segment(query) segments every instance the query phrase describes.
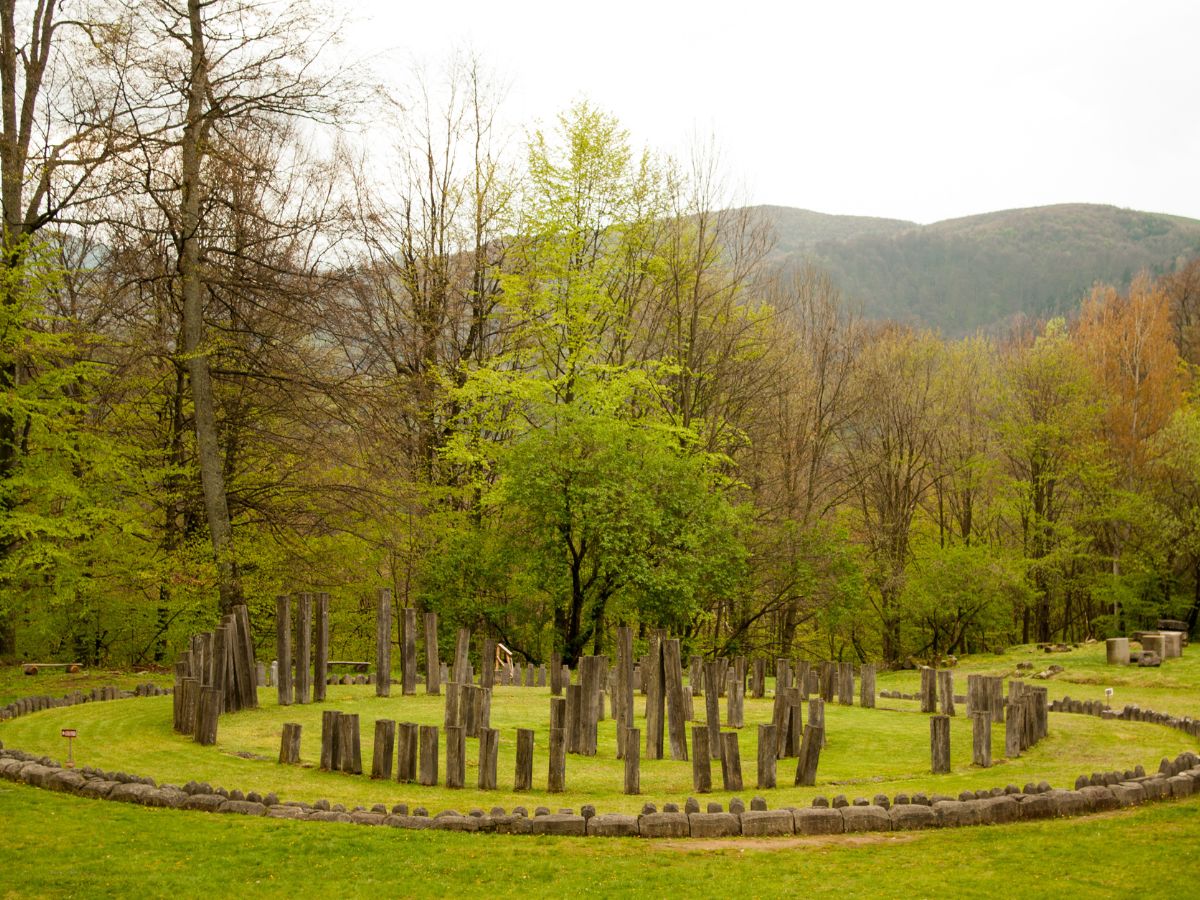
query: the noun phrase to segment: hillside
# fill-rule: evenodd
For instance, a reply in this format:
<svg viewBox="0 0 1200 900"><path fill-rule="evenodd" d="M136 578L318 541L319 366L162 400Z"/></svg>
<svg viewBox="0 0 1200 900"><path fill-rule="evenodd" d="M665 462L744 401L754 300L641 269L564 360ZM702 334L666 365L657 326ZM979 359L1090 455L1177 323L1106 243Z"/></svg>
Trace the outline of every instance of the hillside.
<svg viewBox="0 0 1200 900"><path fill-rule="evenodd" d="M783 263L813 262L829 271L846 295L862 302L866 315L934 326L951 336L999 325L1020 313L1038 318L1072 311L1097 280L1124 286L1143 267L1156 274L1171 270L1179 259L1200 255L1200 220L1090 204L1066 204L1004 211L922 225L898 220L826 215L783 207L760 207L761 213L773 223L777 233L776 258Z"/></svg>

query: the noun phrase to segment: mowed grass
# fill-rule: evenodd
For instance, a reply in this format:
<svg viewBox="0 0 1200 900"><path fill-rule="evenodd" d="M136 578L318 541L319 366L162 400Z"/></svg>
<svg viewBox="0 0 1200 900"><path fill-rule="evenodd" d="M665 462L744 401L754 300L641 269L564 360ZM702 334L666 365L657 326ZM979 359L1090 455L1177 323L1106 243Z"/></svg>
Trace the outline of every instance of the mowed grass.
<svg viewBox="0 0 1200 900"><path fill-rule="evenodd" d="M724 842L642 841L635 839L582 839L417 832L349 825L305 823L154 809L69 797L0 781L0 897L24 897L403 896L692 896L986 897L1059 898L1066 890L1074 900L1132 894L1147 898L1190 896L1200 877L1200 797L1083 818L930 832L822 838L739 839Z"/></svg>
<svg viewBox="0 0 1200 900"><path fill-rule="evenodd" d="M467 789L457 790L369 779L376 718L442 725L444 698L419 694L377 699L371 686L329 686L326 704L279 707L273 690L260 690L262 709L222 716L217 746L205 748L171 731L171 697L123 700L41 712L0 725L0 740L30 752L65 758L61 727L78 730L74 751L77 763L155 777L161 783L207 782L230 789L275 791L282 799L312 801L322 798L348 806L403 803L439 810L544 805L554 809L592 803L602 812L637 812L643 802L681 802L692 793L691 763L642 758L640 797L622 794L623 762L615 758L616 729L611 717L601 724L597 757L567 756L567 793L555 795L546 792L549 704L548 688L496 688L490 721L500 732L498 791L476 791L478 741L467 739ZM880 699L876 710L826 705L828 744L822 754L815 788L793 788L795 760L778 761L778 789L759 791L756 787L757 724L771 721L772 700L748 700L739 741L745 787L738 795L764 794L771 806L807 805L816 794L858 796L920 791L946 793L1045 780L1058 787L1071 787L1077 775L1143 765L1154 770L1160 758L1198 747L1195 740L1165 727L1064 714L1050 714L1050 737L1016 760L1005 760L1003 724L993 726L992 769L972 766L970 723L961 711L952 723L952 773L934 777L930 772L928 717L917 712L917 702ZM1200 649L1157 670L1104 667L1102 645L1091 645L1069 654L1039 654L1029 649L965 662L956 673L956 690L964 692L967 671L1008 674L1023 660L1064 665L1068 670L1049 682L1050 696L1103 697L1104 675L1120 690L1114 701L1137 702L1180 714L1194 707L1200 676ZM364 777L318 771L321 712L329 708L361 716ZM512 792L517 727L535 730L534 791ZM277 761L282 724L295 721L303 725L302 766L280 766ZM915 672L881 674L879 689L916 690ZM714 760L712 800L727 804L732 794L721 790L720 765ZM644 697L636 697L639 728L644 725ZM39 676L45 685L79 676ZM446 744L442 735L440 774L444 781ZM705 701L697 697L694 711L702 721Z"/></svg>

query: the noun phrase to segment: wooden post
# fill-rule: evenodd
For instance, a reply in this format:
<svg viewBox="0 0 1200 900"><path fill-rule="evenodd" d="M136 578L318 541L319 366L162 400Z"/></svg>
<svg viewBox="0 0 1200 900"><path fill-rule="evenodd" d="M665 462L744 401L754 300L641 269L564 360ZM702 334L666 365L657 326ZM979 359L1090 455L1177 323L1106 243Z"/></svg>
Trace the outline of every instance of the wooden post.
<svg viewBox="0 0 1200 900"><path fill-rule="evenodd" d="M531 729L518 729L514 783L514 791L526 791L532 789L532 776L535 732Z"/></svg>
<svg viewBox="0 0 1200 900"><path fill-rule="evenodd" d="M709 731L707 726L692 726L692 765L694 790L699 793L706 793L711 791L711 766L709 750Z"/></svg>
<svg viewBox="0 0 1200 900"><path fill-rule="evenodd" d="M663 759L663 735L665 712L665 685L663 663L663 640L660 634L655 634L651 638L647 664L643 671L643 685L646 696L645 748L647 758L654 760Z"/></svg>
<svg viewBox="0 0 1200 900"><path fill-rule="evenodd" d="M821 665L820 690L821 699L827 702L833 702L838 691L838 669L837 664L831 661L823 661Z"/></svg>
<svg viewBox="0 0 1200 900"><path fill-rule="evenodd" d="M754 660L753 665L753 675L751 685L751 696L755 699L761 699L765 697L765 660L759 658Z"/></svg>
<svg viewBox="0 0 1200 900"><path fill-rule="evenodd" d="M462 692L458 683L451 681L446 684L443 727L448 727L462 724L462 715L460 709L462 698Z"/></svg>
<svg viewBox="0 0 1200 900"><path fill-rule="evenodd" d="M200 696L195 741L202 745L209 746L216 743L217 737L218 722L221 705L221 691L214 687L203 687L200 691Z"/></svg>
<svg viewBox="0 0 1200 900"><path fill-rule="evenodd" d="M258 708L257 689L259 685L258 668L255 659L252 635L250 629L248 609L243 602L234 606L233 613L237 636L235 644L240 654L241 667L246 672L247 678L242 684L241 705L243 709Z"/></svg>
<svg viewBox="0 0 1200 900"><path fill-rule="evenodd" d="M788 726L789 706L787 698L787 690L790 685L790 675L789 664L786 659L781 658L776 660L776 668L775 687L772 722L776 728L776 758L782 758L788 755Z"/></svg>
<svg viewBox="0 0 1200 900"><path fill-rule="evenodd" d="M1022 729L1024 718L1021 702L1024 686L1021 682L1014 680L1009 683L1008 711L1006 717L1005 740L1005 757L1010 758L1019 758L1022 748Z"/></svg>
<svg viewBox="0 0 1200 900"><path fill-rule="evenodd" d="M562 793L565 788L565 778L566 746L564 729L552 727L550 731L549 750L549 765L547 789L549 793Z"/></svg>
<svg viewBox="0 0 1200 900"><path fill-rule="evenodd" d="M737 732L723 732L720 736L722 746L721 759L723 786L725 791L739 791L743 789L743 783Z"/></svg>
<svg viewBox="0 0 1200 900"><path fill-rule="evenodd" d="M1003 677L995 676L988 679L989 697L989 706L992 722L1001 723L1005 722L1003 695Z"/></svg>
<svg viewBox="0 0 1200 900"><path fill-rule="evenodd" d="M948 716L940 715L933 715L930 720L930 731L932 770L933 774L944 774L951 772L950 759L950 720Z"/></svg>
<svg viewBox="0 0 1200 900"><path fill-rule="evenodd" d="M382 588L378 590L377 611L376 676L376 696L381 697L390 697L391 667L391 606L392 594L390 589Z"/></svg>
<svg viewBox="0 0 1200 900"><path fill-rule="evenodd" d="M616 672L616 689L614 693L618 756L624 755L623 731L633 726L633 668L632 629L627 626L619 626L617 630L618 658Z"/></svg>
<svg viewBox="0 0 1200 900"><path fill-rule="evenodd" d="M772 724L759 724L758 729L757 758L757 785L758 789L776 788L776 726Z"/></svg>
<svg viewBox="0 0 1200 900"><path fill-rule="evenodd" d="M480 687L490 689L495 686L496 656L496 641L490 638L483 638L480 660Z"/></svg>
<svg viewBox="0 0 1200 900"><path fill-rule="evenodd" d="M310 702L311 680L312 612L312 594L305 592L297 596L294 651L295 657L294 699L297 704L306 704Z"/></svg>
<svg viewBox="0 0 1200 900"><path fill-rule="evenodd" d="M941 714L955 717L954 688L953 670L946 669L937 671L937 680L940 710Z"/></svg>
<svg viewBox="0 0 1200 900"><path fill-rule="evenodd" d="M438 782L438 727L422 725L419 728L419 737L420 753L418 782L424 786L435 786Z"/></svg>
<svg viewBox="0 0 1200 900"><path fill-rule="evenodd" d="M497 786L498 740L499 732L495 729L484 727L479 730L479 761L477 787L482 790L495 790Z"/></svg>
<svg viewBox="0 0 1200 900"><path fill-rule="evenodd" d="M987 715L977 715L972 717L973 745L973 765L986 768L991 766L991 717Z"/></svg>
<svg viewBox="0 0 1200 900"><path fill-rule="evenodd" d="M561 695L564 686L562 668L562 654L555 650L551 652L550 671L550 685L551 695L556 697Z"/></svg>
<svg viewBox="0 0 1200 900"><path fill-rule="evenodd" d="M299 764L300 758L301 724L285 723L283 727L279 760L279 764Z"/></svg>
<svg viewBox="0 0 1200 900"><path fill-rule="evenodd" d="M683 690L682 664L680 643L678 639L670 639L662 642L662 657L663 679L666 695L666 706L671 759L679 761L688 761L687 739L687 712Z"/></svg>
<svg viewBox="0 0 1200 900"><path fill-rule="evenodd" d="M202 686L200 680L194 677L186 677L181 680L180 727L180 732L194 737L197 733L197 723L199 716L200 701Z"/></svg>
<svg viewBox="0 0 1200 900"><path fill-rule="evenodd" d="M720 733L719 692L718 683L723 680L723 674L724 664L720 661L706 662L704 669L705 676L706 726L708 730L708 745L710 753L715 752L719 759L721 752Z"/></svg>
<svg viewBox="0 0 1200 900"><path fill-rule="evenodd" d="M373 750L373 758L371 778L390 780L392 775L392 764L395 740L396 724L394 720L376 720L375 727Z"/></svg>
<svg viewBox="0 0 1200 900"><path fill-rule="evenodd" d="M581 673L580 684L580 732L577 752L587 756L596 756L600 693L602 688L601 677L601 658L594 656L584 656L580 662Z"/></svg>
<svg viewBox="0 0 1200 900"><path fill-rule="evenodd" d="M416 695L416 609L407 607L403 609L402 628L401 663L402 675L402 694L406 696Z"/></svg>
<svg viewBox="0 0 1200 900"><path fill-rule="evenodd" d="M703 695L703 682L704 674L702 657L695 655L690 658L689 684L692 690L693 697L698 697Z"/></svg>
<svg viewBox="0 0 1200 900"><path fill-rule="evenodd" d="M436 695L440 694L440 672L441 668L438 649L438 634L437 613L429 612L424 615L425 648L426 660L426 694Z"/></svg>
<svg viewBox="0 0 1200 900"><path fill-rule="evenodd" d="M359 715L343 713L338 718L339 735L338 739L341 757L339 767L341 771L351 774L362 774L361 747Z"/></svg>
<svg viewBox="0 0 1200 900"><path fill-rule="evenodd" d="M821 732L822 746L824 748L826 739L825 726L825 701L820 698L814 698L809 701L809 723Z"/></svg>
<svg viewBox="0 0 1200 900"><path fill-rule="evenodd" d="M937 713L937 693L936 670L923 665L920 669L920 709L922 713Z"/></svg>
<svg viewBox="0 0 1200 900"><path fill-rule="evenodd" d="M846 662L841 662L839 668L838 701L840 705L852 705L853 701L854 687L854 680L853 667L852 663Z"/></svg>
<svg viewBox="0 0 1200 900"><path fill-rule="evenodd" d="M640 793L640 745L641 735L639 730L635 728L626 728L625 735L623 756L624 760L624 793L635 795Z"/></svg>
<svg viewBox="0 0 1200 900"><path fill-rule="evenodd" d="M729 726L733 728L741 728L744 724L744 682L736 676L736 670L731 670L727 679L727 721Z"/></svg>
<svg viewBox="0 0 1200 900"><path fill-rule="evenodd" d="M567 724L569 719L567 711L567 700L564 698L556 698L552 697L550 703L550 727L553 728L567 729Z"/></svg>
<svg viewBox="0 0 1200 900"><path fill-rule="evenodd" d="M277 599L276 621L277 639L277 655L279 670L277 689L279 705L284 706L292 704L292 680L291 615L290 596L281 594Z"/></svg>
<svg viewBox="0 0 1200 900"><path fill-rule="evenodd" d="M582 729L581 694L582 689L580 685L567 685L565 703L564 744L565 752L578 753L581 740L580 737Z"/></svg>
<svg viewBox="0 0 1200 900"><path fill-rule="evenodd" d="M313 702L325 702L328 673L329 645L329 593L321 592L316 595L315 626L315 640L313 690Z"/></svg>
<svg viewBox="0 0 1200 900"><path fill-rule="evenodd" d="M460 684L467 684L472 682L470 670L469 654L471 631L467 628L460 628L457 634L456 648L453 675L453 680Z"/></svg>
<svg viewBox="0 0 1200 900"><path fill-rule="evenodd" d="M791 686L798 688L801 694L801 699L807 703L809 693L812 692L809 685L812 677L812 665L810 661L801 659L796 662L794 673Z"/></svg>
<svg viewBox="0 0 1200 900"><path fill-rule="evenodd" d="M798 756L797 770L794 782L796 786L814 786L818 767L821 748L824 743L824 727L814 726L811 722L804 727L801 747Z"/></svg>
<svg viewBox="0 0 1200 900"><path fill-rule="evenodd" d="M860 673L860 706L864 708L876 708L876 669L874 665L863 664Z"/></svg>
<svg viewBox="0 0 1200 900"><path fill-rule="evenodd" d="M419 727L416 723L406 722L397 724L397 750L396 769L397 781L403 783L411 783L417 780L418 764Z"/></svg>
<svg viewBox="0 0 1200 900"><path fill-rule="evenodd" d="M482 689L472 684L460 685L459 702L459 723L464 729L464 736L477 738L479 725L478 718L479 709L477 695ZM449 733L446 738L449 742Z"/></svg>
<svg viewBox="0 0 1200 900"><path fill-rule="evenodd" d="M463 782L467 780L467 730L460 725L452 725L446 728L446 787L462 787Z"/></svg>
<svg viewBox="0 0 1200 900"><path fill-rule="evenodd" d="M337 771L341 765L340 730L338 723L341 713L337 711L326 710L322 711L322 721L320 769L326 771Z"/></svg>

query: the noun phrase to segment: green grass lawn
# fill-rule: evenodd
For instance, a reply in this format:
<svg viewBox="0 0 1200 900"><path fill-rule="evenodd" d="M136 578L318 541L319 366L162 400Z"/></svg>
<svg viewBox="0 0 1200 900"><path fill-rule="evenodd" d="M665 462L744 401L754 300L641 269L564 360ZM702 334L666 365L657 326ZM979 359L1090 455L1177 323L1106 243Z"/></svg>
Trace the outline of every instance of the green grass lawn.
<svg viewBox="0 0 1200 900"><path fill-rule="evenodd" d="M1066 891L1074 899L1128 895L1169 898L1193 895L1200 880L1200 797L1084 818L931 832L823 838L738 839L725 842L656 841L430 833L334 824L303 823L155 809L68 797L0 781L0 896L15 897L414 896L626 896L654 894L695 897L766 896L1060 898Z"/></svg>
<svg viewBox="0 0 1200 900"><path fill-rule="evenodd" d="M0 896L333 895L561 894L623 895L670 890L697 896L804 894L856 896L971 897L1112 896L1134 890L1141 896L1185 897L1200 876L1200 797L1079 819L937 832L717 842L564 839L420 832L159 810L74 798L0 782ZM221 718L218 746L203 748L171 732L171 698L131 699L49 710L0 724L4 745L64 758L60 727L76 727L76 761L178 784L193 779L242 790L276 791L283 799L342 802L348 806L402 802L439 809L596 805L600 811L636 811L644 800L680 802L691 793L690 763L643 760L641 797L620 794L622 763L614 759L615 727L611 719L602 724L597 758L567 757L568 794L545 794L549 689L499 688L492 703L492 724L501 731L499 791L474 791L476 741L468 740L468 789L459 791L383 782L316 770L322 709L360 713L367 768L376 717L441 725L443 700L425 696L376 698L372 687L331 686L326 704L279 708L270 689L261 691L262 709ZM791 788L794 760L780 760L780 789L763 792L754 789L756 725L770 719L771 700L748 701L740 742L746 784L743 798L762 792L771 806L806 805L815 794L859 796L920 790L946 793L1042 779L1069 787L1077 774L1143 764L1149 768L1198 742L1165 727L1051 713L1049 738L1019 760L1004 760L1002 727L994 728L993 769L981 770L970 765L970 734L962 714L952 726L953 773L935 777L929 773L928 720L913 701L881 700L879 710L827 706L828 746L822 756L816 789ZM1062 654L1040 654L1028 648L965 660L956 671L956 690L965 693L965 673L1010 674L1023 661L1066 667L1047 684L1052 698L1102 699L1107 685L1117 706L1134 702L1171 713L1199 715L1200 649L1157 669L1107 668L1102 644ZM167 679L105 672L23 676L18 669L0 669L0 704L21 696ZM536 729L535 791L511 793L516 727ZM276 764L282 723L303 724L302 767ZM919 681L915 672L881 673L878 688L914 692ZM719 790L706 799L730 800Z"/></svg>

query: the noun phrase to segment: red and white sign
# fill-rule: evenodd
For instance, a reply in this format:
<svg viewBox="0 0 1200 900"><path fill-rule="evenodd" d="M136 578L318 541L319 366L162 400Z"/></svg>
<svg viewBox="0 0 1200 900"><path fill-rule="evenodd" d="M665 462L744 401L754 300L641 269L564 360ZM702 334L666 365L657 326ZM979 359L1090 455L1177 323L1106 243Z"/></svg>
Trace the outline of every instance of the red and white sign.
<svg viewBox="0 0 1200 900"><path fill-rule="evenodd" d="M76 729L72 728L63 728L61 731L61 736L65 738L77 738L77 733Z"/></svg>

